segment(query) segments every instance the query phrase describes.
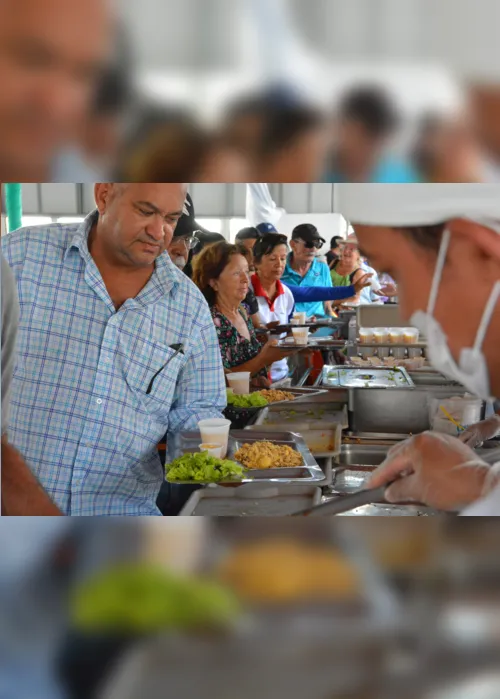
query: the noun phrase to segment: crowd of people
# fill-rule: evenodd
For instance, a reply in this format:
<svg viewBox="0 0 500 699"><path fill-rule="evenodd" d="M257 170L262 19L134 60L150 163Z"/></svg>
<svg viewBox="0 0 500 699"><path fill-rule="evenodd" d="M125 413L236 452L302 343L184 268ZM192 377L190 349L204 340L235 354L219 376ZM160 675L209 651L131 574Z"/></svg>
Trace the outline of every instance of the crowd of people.
<svg viewBox="0 0 500 699"><path fill-rule="evenodd" d="M112 179L124 182L158 182L181 181L208 182L493 182L499 179L498 88L470 90L470 106L462 115L425 114L419 125L402 116L392 94L376 83L354 83L325 110L308 102L291 84L278 80L255 92L232 97L221 109L221 116L210 127L189 109L181 105L164 106L137 88L133 49L123 25L106 0L53 0L42 9L34 0L4 0L0 7L0 41L6 55L0 66L0 81L4 88L0 97L0 174L4 181L39 182L92 182Z"/></svg>
<svg viewBox="0 0 500 699"><path fill-rule="evenodd" d="M500 290L497 186L469 185L469 198L451 185L402 188L396 204L392 189L342 184L340 201L355 229L346 239L331 238L330 265L317 257L326 241L312 224L298 224L289 239L268 223L241 229L234 244L199 228L186 184L96 184L96 209L80 224L59 224L21 229L2 238L2 430L2 506L5 514L129 515L161 514L156 503L164 478L157 447L161 440L196 426L200 419L219 417L226 406L226 374L238 369L250 372L254 387L277 385L289 376L290 349L281 349L268 331L289 322L298 307L309 316L328 317L340 303L349 306L398 295L403 314L428 337L430 362L486 401L498 394L495 349ZM378 484L402 476L388 491L390 499L400 499L402 493L436 506L461 507L479 498L477 482L487 489L496 483L496 471L487 468L464 443L433 434L418 436L398 447L372 482ZM498 415L466 431L461 440L473 446L500 432ZM438 489L457 466L466 486ZM367 259L379 270L389 272L397 281L380 286ZM466 283L471 266L476 264L474 294ZM453 488L462 496L471 484L471 498L460 501Z"/></svg>

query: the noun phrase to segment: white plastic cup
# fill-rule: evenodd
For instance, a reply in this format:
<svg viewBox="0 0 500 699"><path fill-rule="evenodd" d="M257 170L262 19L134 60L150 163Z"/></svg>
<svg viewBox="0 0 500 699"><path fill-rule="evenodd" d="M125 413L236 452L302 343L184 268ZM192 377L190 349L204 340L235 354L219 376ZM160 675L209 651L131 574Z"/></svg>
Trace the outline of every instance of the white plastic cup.
<svg viewBox="0 0 500 699"><path fill-rule="evenodd" d="M410 359L414 359L422 357L423 353L423 350L419 348L409 348L408 351L408 355Z"/></svg>
<svg viewBox="0 0 500 699"><path fill-rule="evenodd" d="M290 325L295 326L299 325L299 319L294 317L290 321Z"/></svg>
<svg viewBox="0 0 500 699"><path fill-rule="evenodd" d="M211 456L217 458L221 458L222 450L223 452L223 447L219 445L209 444L200 444L199 447L200 452L206 452Z"/></svg>
<svg viewBox="0 0 500 699"><path fill-rule="evenodd" d="M359 352L364 359L366 359L374 356L375 354L375 348L373 347L361 347L360 349L359 347Z"/></svg>
<svg viewBox="0 0 500 699"><path fill-rule="evenodd" d="M389 339L389 332L387 328L375 328L374 331L374 342L378 344L384 344L388 343Z"/></svg>
<svg viewBox="0 0 500 699"><path fill-rule="evenodd" d="M301 324L305 324L307 319L307 314L304 312L297 312L293 314L293 319L297 319L300 325Z"/></svg>
<svg viewBox="0 0 500 699"><path fill-rule="evenodd" d="M309 330L306 328L292 328L293 337L296 345L307 346L308 342L309 334Z"/></svg>
<svg viewBox="0 0 500 699"><path fill-rule="evenodd" d="M401 328L389 328L389 344L402 344L404 336L404 330Z"/></svg>
<svg viewBox="0 0 500 699"><path fill-rule="evenodd" d="M388 347L381 347L377 349L377 351L378 357L382 359L383 358L388 358L390 353L390 348Z"/></svg>
<svg viewBox="0 0 500 699"><path fill-rule="evenodd" d="M207 444L220 446L222 449L220 458L226 458L231 421L220 418L201 420L198 425L201 435L201 440L202 444Z"/></svg>
<svg viewBox="0 0 500 699"><path fill-rule="evenodd" d="M250 380L251 372L241 372L239 373L230 373L226 376L230 387L235 395L247 395L250 391Z"/></svg>
<svg viewBox="0 0 500 699"><path fill-rule="evenodd" d="M406 344L414 344L418 343L419 339L419 330L416 328L404 328L404 333L403 342Z"/></svg>
<svg viewBox="0 0 500 699"><path fill-rule="evenodd" d="M391 351L394 358L398 360L402 360L405 359L406 355L406 348L402 347L393 347Z"/></svg>
<svg viewBox="0 0 500 699"><path fill-rule="evenodd" d="M360 328L359 332L360 342L362 344L369 344L374 342L374 329L370 328Z"/></svg>

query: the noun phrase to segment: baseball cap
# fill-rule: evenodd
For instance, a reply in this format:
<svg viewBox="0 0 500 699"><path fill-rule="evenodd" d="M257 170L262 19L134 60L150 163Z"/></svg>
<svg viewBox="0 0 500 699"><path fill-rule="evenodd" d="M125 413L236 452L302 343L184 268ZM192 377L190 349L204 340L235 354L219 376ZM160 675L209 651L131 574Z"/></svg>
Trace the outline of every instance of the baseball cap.
<svg viewBox="0 0 500 699"><path fill-rule="evenodd" d="M174 237L190 237L194 235L196 231L205 230L196 222L194 206L192 199L188 192L184 207L184 212L178 222L174 232Z"/></svg>
<svg viewBox="0 0 500 699"><path fill-rule="evenodd" d="M278 231L275 226L271 223L267 222L259 224L256 228L257 230L261 235L264 235L268 233L278 233Z"/></svg>
<svg viewBox="0 0 500 699"><path fill-rule="evenodd" d="M261 236L261 232L254 227L245 227L238 232L235 238L236 241L252 240L253 239L258 240Z"/></svg>
<svg viewBox="0 0 500 699"><path fill-rule="evenodd" d="M323 244L327 242L319 234L318 229L312 224L305 223L307 224L301 224L295 227L292 232L292 240L296 240L299 239L307 243L313 243L319 241Z"/></svg>

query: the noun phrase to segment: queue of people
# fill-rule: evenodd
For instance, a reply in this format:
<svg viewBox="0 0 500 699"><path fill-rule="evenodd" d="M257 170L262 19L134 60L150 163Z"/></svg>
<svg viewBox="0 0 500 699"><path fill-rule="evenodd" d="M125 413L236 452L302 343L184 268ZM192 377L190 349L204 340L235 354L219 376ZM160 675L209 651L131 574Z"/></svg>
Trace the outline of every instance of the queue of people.
<svg viewBox="0 0 500 699"><path fill-rule="evenodd" d="M454 185L408 186L395 192L385 186L343 185L339 197L343 214L353 223L355 234L340 244L340 259L330 269L313 255L324 240L310 223L295 227L290 240L277 232L244 231L253 246L210 240L192 259L193 281L179 268L198 247L193 205L183 184L96 184L96 209L80 224L25 228L2 238L2 316L2 508L6 514L159 515L156 500L165 478L156 447L161 440L195 426L202 417L220 417L226 404L226 374L236 368L251 372L254 387L268 386L288 375L288 352L258 333L288 322L299 303L310 303L309 314L326 300L351 302L365 290L383 295L399 294L402 313L427 336L429 358L434 367L485 400L493 400L499 393L497 357L500 286L500 199L497 186L468 185L468 193ZM443 509L470 508L470 513L497 513L500 476L470 449L500 433L499 415L468 429L458 440L432 433L419 435L397 447L371 481L372 486L387 483L389 501L413 499ZM388 285L376 293L361 259L369 259L377 270L390 272L399 287ZM287 286L286 272L299 284ZM472 272L477 283L472 287L467 282ZM319 286L328 277L331 286Z"/></svg>

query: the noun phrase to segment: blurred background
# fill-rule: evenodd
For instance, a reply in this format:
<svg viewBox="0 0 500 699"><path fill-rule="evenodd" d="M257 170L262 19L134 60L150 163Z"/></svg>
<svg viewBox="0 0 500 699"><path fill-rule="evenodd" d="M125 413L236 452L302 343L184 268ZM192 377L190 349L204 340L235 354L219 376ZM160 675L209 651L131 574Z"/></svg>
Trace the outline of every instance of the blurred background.
<svg viewBox="0 0 500 699"><path fill-rule="evenodd" d="M380 518L377 522L273 519L170 519L159 522L149 519L104 521L45 518L2 519L0 529L2 560L0 571L0 684L2 697L154 699L167 696L220 698L327 699L333 698L497 699L500 689L498 666L500 646L499 562L500 530L494 521L449 519L393 522Z"/></svg>
<svg viewBox="0 0 500 699"><path fill-rule="evenodd" d="M263 182L412 181L498 181L500 177L500 60L497 36L500 8L496 0L354 0L338 0L244 0L125 0L115 5L109 0L48 0L41 10L36 0L3 0L0 6L0 83L4 86L0 98L0 174L3 181L88 182L111 177L125 181Z"/></svg>

